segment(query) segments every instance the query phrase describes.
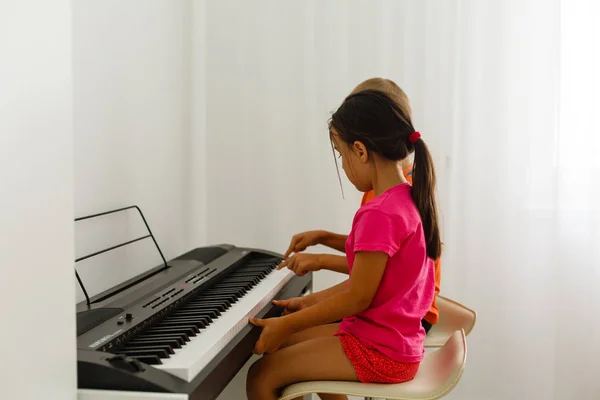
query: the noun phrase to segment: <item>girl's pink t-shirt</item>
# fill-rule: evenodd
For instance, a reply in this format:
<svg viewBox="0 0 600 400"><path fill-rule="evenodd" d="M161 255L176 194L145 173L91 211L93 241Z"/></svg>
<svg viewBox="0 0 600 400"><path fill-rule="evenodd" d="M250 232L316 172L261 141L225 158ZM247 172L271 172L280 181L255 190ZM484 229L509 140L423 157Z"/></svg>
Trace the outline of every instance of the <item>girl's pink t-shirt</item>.
<svg viewBox="0 0 600 400"><path fill-rule="evenodd" d="M424 353L423 343L426 335L420 322L432 305L435 287L434 262L427 255L424 233L419 213L411 195L411 186L407 183L394 187L373 199L359 209L354 218L352 228L345 245L346 255L351 275L356 252L383 251L389 256L385 271L373 300L367 309L356 315L344 318L341 323L340 329L351 333L366 346L377 350L389 357L400 362L417 362L422 360Z"/></svg>

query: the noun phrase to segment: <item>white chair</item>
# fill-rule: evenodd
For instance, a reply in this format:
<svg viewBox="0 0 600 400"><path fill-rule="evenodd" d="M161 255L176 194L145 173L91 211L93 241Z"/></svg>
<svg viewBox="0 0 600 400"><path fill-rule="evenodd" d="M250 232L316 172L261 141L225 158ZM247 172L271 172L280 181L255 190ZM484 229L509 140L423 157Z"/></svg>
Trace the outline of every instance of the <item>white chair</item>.
<svg viewBox="0 0 600 400"><path fill-rule="evenodd" d="M439 312L439 318L438 323L432 326L426 337L424 344L425 348L435 348L443 346L451 335L456 331L462 329L467 337L471 333L476 321L476 312L453 300L438 295L436 302Z"/></svg>
<svg viewBox="0 0 600 400"><path fill-rule="evenodd" d="M296 383L285 388L279 400L286 400L293 399L314 393L329 393L363 397L367 399L416 400L435 400L443 397L453 390L461 378L465 365L467 352L466 337L464 330L458 330L452 334L444 345L436 351L426 353L417 373L413 380L398 384L371 384L357 382L337 381L315 381Z"/></svg>

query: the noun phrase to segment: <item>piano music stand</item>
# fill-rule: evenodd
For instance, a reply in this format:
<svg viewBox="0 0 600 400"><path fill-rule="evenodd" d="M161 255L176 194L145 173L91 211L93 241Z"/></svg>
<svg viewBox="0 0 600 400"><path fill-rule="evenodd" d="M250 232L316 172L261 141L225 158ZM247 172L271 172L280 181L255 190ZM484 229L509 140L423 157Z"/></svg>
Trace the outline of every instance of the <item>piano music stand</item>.
<svg viewBox="0 0 600 400"><path fill-rule="evenodd" d="M165 268L169 267L165 258L149 226L145 217L140 208L136 205L129 206L99 213L76 218L74 221L76 222L108 215L132 209L136 209L141 217L149 234L110 247L75 259L75 264L79 262L110 251L148 238L152 239L161 257ZM75 270L76 279L85 296L88 307L91 306L90 299L76 268ZM135 285L148 277L144 277L131 283L127 286ZM124 287L119 290L125 289ZM160 272L161 270L155 272Z"/></svg>

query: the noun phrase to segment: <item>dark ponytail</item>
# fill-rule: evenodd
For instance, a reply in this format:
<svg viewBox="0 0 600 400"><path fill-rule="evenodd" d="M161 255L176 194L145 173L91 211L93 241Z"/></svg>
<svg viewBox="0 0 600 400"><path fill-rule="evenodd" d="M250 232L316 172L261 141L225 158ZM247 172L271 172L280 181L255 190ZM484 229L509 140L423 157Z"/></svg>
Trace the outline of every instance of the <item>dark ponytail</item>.
<svg viewBox="0 0 600 400"><path fill-rule="evenodd" d="M342 140L349 144L360 141L370 150L391 161L398 161L403 160L414 152L414 160L412 186L412 196L421 217L427 248L427 255L434 260L441 256L441 243L435 195L436 177L432 158L424 141L419 138L413 142L409 139L415 131L407 111L411 108L406 104L399 104L382 91L369 89L354 93L347 97L339 108L332 116L330 123L330 135L331 127L335 129Z"/></svg>
<svg viewBox="0 0 600 400"><path fill-rule="evenodd" d="M424 230L427 247L427 253L429 257L435 260L441 256L441 242L437 209L435 198L436 176L432 158L428 149L424 141L419 138L414 143L414 163L412 175L412 197L420 214Z"/></svg>

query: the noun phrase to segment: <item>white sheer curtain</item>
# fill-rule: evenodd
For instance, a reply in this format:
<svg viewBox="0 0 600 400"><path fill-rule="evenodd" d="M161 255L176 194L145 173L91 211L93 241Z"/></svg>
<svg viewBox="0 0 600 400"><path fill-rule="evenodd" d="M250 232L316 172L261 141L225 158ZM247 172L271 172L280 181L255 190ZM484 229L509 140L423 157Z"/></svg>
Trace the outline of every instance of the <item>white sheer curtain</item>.
<svg viewBox="0 0 600 400"><path fill-rule="evenodd" d="M600 324L596 317L600 309L600 235L599 122L600 67L599 7L594 0L470 1L402 1L208 2L206 8L206 89L208 242L226 241L283 250L293 233L305 229L347 230L360 197L345 183L346 200L341 199L326 130L327 117L354 85L371 76L388 76L405 89L413 102L415 122L436 158L439 177L439 199L443 215L445 251L443 261L442 293L478 310L478 324L469 339L469 361L462 382L449 399L600 399L597 374L600 369ZM317 273L316 287L325 287L341 279L338 275Z"/></svg>

